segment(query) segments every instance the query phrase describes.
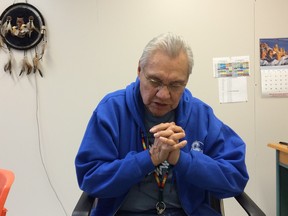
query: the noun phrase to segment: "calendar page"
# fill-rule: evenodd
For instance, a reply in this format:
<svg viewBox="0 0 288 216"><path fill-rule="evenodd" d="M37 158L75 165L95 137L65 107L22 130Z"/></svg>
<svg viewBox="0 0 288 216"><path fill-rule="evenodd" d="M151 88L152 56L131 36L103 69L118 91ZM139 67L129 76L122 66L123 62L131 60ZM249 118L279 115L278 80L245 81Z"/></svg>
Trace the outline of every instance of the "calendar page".
<svg viewBox="0 0 288 216"><path fill-rule="evenodd" d="M268 97L288 97L288 38L272 38L268 39L260 39L260 61L261 79L262 95Z"/></svg>
<svg viewBox="0 0 288 216"><path fill-rule="evenodd" d="M265 69L261 68L261 78L262 94L263 96L272 97L288 97L288 67L283 67L285 66L279 67L274 67L265 67Z"/></svg>

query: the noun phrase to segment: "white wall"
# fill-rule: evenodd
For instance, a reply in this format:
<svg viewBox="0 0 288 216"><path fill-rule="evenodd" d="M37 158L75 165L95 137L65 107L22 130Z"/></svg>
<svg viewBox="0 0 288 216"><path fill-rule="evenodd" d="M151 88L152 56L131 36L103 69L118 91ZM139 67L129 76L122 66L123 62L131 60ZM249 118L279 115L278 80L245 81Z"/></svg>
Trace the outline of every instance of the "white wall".
<svg viewBox="0 0 288 216"><path fill-rule="evenodd" d="M80 194L75 177L74 160L86 126L94 108L102 97L108 92L124 87L135 79L138 60L143 48L151 38L163 32L171 31L183 35L191 44L195 57L195 67L188 86L195 95L211 105L217 115L236 130L247 143L247 161L250 177L246 190L249 194L269 216L276 215L275 152L267 147L269 141L287 140L288 118L286 114L287 98L277 99L261 98L259 63L259 38L288 36L286 25L288 1L282 0L269 1L265 0L241 0L200 1L178 0L144 0L93 0L79 1L75 0L49 1L32 0L28 2L37 7L45 18L48 30L48 45L46 54L42 62L44 78L34 75L17 77L23 53L14 51L15 63L13 74L9 76L3 69L7 56L4 51L0 51L0 167L14 170L16 178L6 205L9 210L9 216L25 215L58 216L70 215ZM248 103L218 104L218 81L212 77L212 57L240 56L249 54L251 62L251 75L248 79ZM227 199L225 203L228 216L243 215L242 209L231 199ZM0 6L0 12L10 5L13 1L3 0ZM270 15L274 10L276 15Z"/></svg>

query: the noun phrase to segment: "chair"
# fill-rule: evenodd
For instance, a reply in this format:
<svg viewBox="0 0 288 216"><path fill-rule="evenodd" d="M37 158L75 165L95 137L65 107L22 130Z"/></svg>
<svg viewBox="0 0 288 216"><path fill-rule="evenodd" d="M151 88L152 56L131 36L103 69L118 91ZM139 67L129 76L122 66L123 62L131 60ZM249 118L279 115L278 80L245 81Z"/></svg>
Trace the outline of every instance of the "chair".
<svg viewBox="0 0 288 216"><path fill-rule="evenodd" d="M4 206L9 192L12 185L15 177L13 172L8 170L0 169L0 216L6 216L7 210Z"/></svg>
<svg viewBox="0 0 288 216"><path fill-rule="evenodd" d="M72 216L89 216L90 212L92 208L95 203L95 199L84 192L83 191L72 213ZM264 216L266 215L257 205L244 191L243 193L235 197L238 203L239 203L249 216ZM221 200L211 197L210 202L210 203L213 208L224 216L225 215L224 211L223 200Z"/></svg>

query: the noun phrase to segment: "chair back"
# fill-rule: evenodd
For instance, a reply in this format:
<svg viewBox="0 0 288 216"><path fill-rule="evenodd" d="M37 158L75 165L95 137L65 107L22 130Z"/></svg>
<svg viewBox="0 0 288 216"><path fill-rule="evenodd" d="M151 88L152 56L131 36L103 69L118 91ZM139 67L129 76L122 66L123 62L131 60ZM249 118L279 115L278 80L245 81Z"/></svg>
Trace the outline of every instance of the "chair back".
<svg viewBox="0 0 288 216"><path fill-rule="evenodd" d="M13 183L15 177L13 172L9 170L0 169L0 216L6 216L7 209L4 207L8 194Z"/></svg>
<svg viewBox="0 0 288 216"><path fill-rule="evenodd" d="M222 199L218 199L212 195L210 193L210 205L212 208L223 216L225 216L224 208L224 204Z"/></svg>

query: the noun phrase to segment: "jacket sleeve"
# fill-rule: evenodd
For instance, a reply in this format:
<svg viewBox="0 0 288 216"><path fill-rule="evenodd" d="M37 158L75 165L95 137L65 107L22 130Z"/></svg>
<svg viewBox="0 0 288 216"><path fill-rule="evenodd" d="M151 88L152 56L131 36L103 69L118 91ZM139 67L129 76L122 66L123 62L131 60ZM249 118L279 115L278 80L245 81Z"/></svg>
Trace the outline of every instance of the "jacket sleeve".
<svg viewBox="0 0 288 216"><path fill-rule="evenodd" d="M206 108L196 112L191 119L193 119L193 123L188 126L185 130L187 135L188 143L185 149L182 151L178 162L174 168L179 178L185 180L185 184L191 186L191 189L196 187L210 192L219 198L231 197L236 195L243 191L249 178L246 167L245 160L245 155L246 147L243 141L232 129L217 118L210 107L206 107ZM202 149L194 149L192 143L197 142L203 144Z"/></svg>
<svg viewBox="0 0 288 216"><path fill-rule="evenodd" d="M136 138L134 139L137 135L131 136L131 134L136 133L135 125L133 126L128 124L136 124L132 121L126 120L117 113L124 109L111 108L112 104L108 105L102 105L95 110L89 122L80 147L75 160L76 171L78 183L81 189L93 196L100 198L108 198L121 196L128 192L132 185L133 185L140 181L145 175L154 170L154 167L148 151L142 151L138 153L135 146ZM124 117L129 119L129 116Z"/></svg>

